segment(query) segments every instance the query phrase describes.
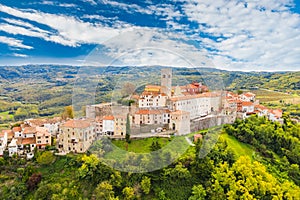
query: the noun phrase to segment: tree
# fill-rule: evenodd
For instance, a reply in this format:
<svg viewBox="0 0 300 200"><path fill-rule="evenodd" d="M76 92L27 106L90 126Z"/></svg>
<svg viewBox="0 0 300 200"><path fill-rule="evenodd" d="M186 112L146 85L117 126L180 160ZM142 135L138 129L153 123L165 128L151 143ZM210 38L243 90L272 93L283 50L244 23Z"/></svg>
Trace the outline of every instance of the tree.
<svg viewBox="0 0 300 200"><path fill-rule="evenodd" d="M153 140L152 143L150 147L151 152L152 151L156 151L162 148L161 147L161 146L159 142L157 141L154 142Z"/></svg>
<svg viewBox="0 0 300 200"><path fill-rule="evenodd" d="M124 196L124 200L130 200L134 198L134 189L131 187L125 187L122 191L122 192Z"/></svg>
<svg viewBox="0 0 300 200"><path fill-rule="evenodd" d="M42 177L41 173L34 173L36 174L32 174L32 176L28 179L27 184L27 189L30 191L34 191L32 190L36 189L37 185L41 182L42 178Z"/></svg>
<svg viewBox="0 0 300 200"><path fill-rule="evenodd" d="M48 151L43 152L37 159L37 162L42 165L48 165L54 162L55 158L55 157L52 152Z"/></svg>
<svg viewBox="0 0 300 200"><path fill-rule="evenodd" d="M144 176L141 182L141 187L142 189L145 194L149 194L151 187L151 179L146 176Z"/></svg>
<svg viewBox="0 0 300 200"><path fill-rule="evenodd" d="M125 139L127 143L130 143L130 136L131 132L130 125L130 121L129 114L127 114L126 127L126 132Z"/></svg>
<svg viewBox="0 0 300 200"><path fill-rule="evenodd" d="M64 112L62 114L62 118L65 119L71 118L72 120L74 117L74 111L72 106L67 106L64 108Z"/></svg>
<svg viewBox="0 0 300 200"><path fill-rule="evenodd" d="M194 194L188 199L191 200L204 200L206 195L206 192L202 185L201 184L197 186L195 186L197 185L193 186L192 190L192 194Z"/></svg>
<svg viewBox="0 0 300 200"><path fill-rule="evenodd" d="M162 189L158 194L158 199L161 200L169 200L166 196L164 191Z"/></svg>
<svg viewBox="0 0 300 200"><path fill-rule="evenodd" d="M94 191L94 195L96 200L111 200L111 198L114 198L114 194L113 187L111 184L106 181L104 181L97 185L96 189Z"/></svg>
<svg viewBox="0 0 300 200"><path fill-rule="evenodd" d="M82 178L86 178L90 179L94 178L94 174L97 170L99 168L97 168L100 161L99 160L96 155L93 154L89 156L85 155L83 155L82 159L81 159L83 163L82 164L80 168L78 169L79 177Z"/></svg>

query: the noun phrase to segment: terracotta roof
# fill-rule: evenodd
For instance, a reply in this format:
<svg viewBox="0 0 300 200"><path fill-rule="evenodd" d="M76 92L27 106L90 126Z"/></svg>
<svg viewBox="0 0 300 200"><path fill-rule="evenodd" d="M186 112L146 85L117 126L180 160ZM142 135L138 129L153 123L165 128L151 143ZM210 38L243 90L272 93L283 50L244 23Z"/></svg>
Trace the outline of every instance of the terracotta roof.
<svg viewBox="0 0 300 200"><path fill-rule="evenodd" d="M50 136L51 135L46 128L42 127L36 127L37 132L37 136Z"/></svg>
<svg viewBox="0 0 300 200"><path fill-rule="evenodd" d="M24 138L21 140L21 144L25 145L30 144L35 144L36 143L36 139L34 138Z"/></svg>
<svg viewBox="0 0 300 200"><path fill-rule="evenodd" d="M177 111L171 112L171 115L177 115L190 114L189 112L180 110L175 110Z"/></svg>
<svg viewBox="0 0 300 200"><path fill-rule="evenodd" d="M30 134L38 132L36 131L36 127L25 127L23 133L24 134Z"/></svg>
<svg viewBox="0 0 300 200"><path fill-rule="evenodd" d="M143 91L141 95L142 96L150 96L148 95L154 96L158 96L159 94L159 92L153 92L147 91Z"/></svg>
<svg viewBox="0 0 300 200"><path fill-rule="evenodd" d="M10 138L11 138L15 135L14 134L12 130L2 130L0 134L1 137L3 137L6 131L7 134L7 137Z"/></svg>
<svg viewBox="0 0 300 200"><path fill-rule="evenodd" d="M21 132L22 130L22 128L20 127L13 127L12 130L14 132Z"/></svg>
<svg viewBox="0 0 300 200"><path fill-rule="evenodd" d="M252 106L255 105L251 102L242 102L242 106Z"/></svg>
<svg viewBox="0 0 300 200"><path fill-rule="evenodd" d="M256 110L257 109L264 110L268 110L268 108L262 105L258 104L259 105L255 105Z"/></svg>
<svg viewBox="0 0 300 200"><path fill-rule="evenodd" d="M270 114L271 113L275 115L275 117L280 118L282 117L282 110L280 109L276 109L274 110L270 110Z"/></svg>
<svg viewBox="0 0 300 200"><path fill-rule="evenodd" d="M104 115L103 120L114 120L114 116L105 116Z"/></svg>
<svg viewBox="0 0 300 200"><path fill-rule="evenodd" d="M44 119L31 119L27 121L33 126L41 126L45 124L46 122L46 120Z"/></svg>
<svg viewBox="0 0 300 200"><path fill-rule="evenodd" d="M90 126L91 125L88 121L84 120L69 120L63 124L62 123L62 127L77 128L86 128Z"/></svg>
<svg viewBox="0 0 300 200"><path fill-rule="evenodd" d="M151 114L159 114L170 113L170 111L165 109L142 109L138 111L134 114L144 115Z"/></svg>
<svg viewBox="0 0 300 200"><path fill-rule="evenodd" d="M243 95L247 97L254 97L256 95L250 92L248 92L243 94Z"/></svg>

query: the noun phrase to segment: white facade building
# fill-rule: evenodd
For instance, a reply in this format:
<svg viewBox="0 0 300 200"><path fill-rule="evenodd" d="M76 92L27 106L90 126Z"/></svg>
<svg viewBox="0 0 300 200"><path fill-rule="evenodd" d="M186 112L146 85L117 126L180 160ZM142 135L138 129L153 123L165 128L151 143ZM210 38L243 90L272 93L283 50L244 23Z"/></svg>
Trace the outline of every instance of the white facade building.
<svg viewBox="0 0 300 200"><path fill-rule="evenodd" d="M160 94L151 92L143 92L140 97L139 100L139 108L155 108L164 107L166 106L166 102L168 98L165 93Z"/></svg>
<svg viewBox="0 0 300 200"><path fill-rule="evenodd" d="M103 128L102 132L107 135L113 135L114 133L114 117L112 116L104 116L103 119Z"/></svg>

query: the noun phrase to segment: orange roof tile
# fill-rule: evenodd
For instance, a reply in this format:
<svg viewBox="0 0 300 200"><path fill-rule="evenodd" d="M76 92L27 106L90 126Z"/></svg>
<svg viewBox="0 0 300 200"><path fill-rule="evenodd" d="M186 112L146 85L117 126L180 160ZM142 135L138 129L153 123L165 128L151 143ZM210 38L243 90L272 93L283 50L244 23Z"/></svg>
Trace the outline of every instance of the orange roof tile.
<svg viewBox="0 0 300 200"><path fill-rule="evenodd" d="M159 114L170 113L170 111L165 109L152 109L154 110L150 109L142 109L138 111L134 114L144 115L151 114Z"/></svg>
<svg viewBox="0 0 300 200"><path fill-rule="evenodd" d="M1 137L3 137L6 131L7 134L7 137L10 138L11 138L15 135L14 134L12 130L2 130L0 134Z"/></svg>
<svg viewBox="0 0 300 200"><path fill-rule="evenodd" d="M104 115L103 120L114 120L114 116L105 116Z"/></svg>
<svg viewBox="0 0 300 200"><path fill-rule="evenodd" d="M268 108L262 105L258 104L259 105L255 105L256 110L257 109L264 110L268 110Z"/></svg>
<svg viewBox="0 0 300 200"><path fill-rule="evenodd" d="M63 124L62 123L62 127L77 128L86 128L90 126L91 125L88 121L84 120L70 120L68 121Z"/></svg>
<svg viewBox="0 0 300 200"><path fill-rule="evenodd" d="M22 128L20 127L13 127L12 130L14 132L21 132L22 130Z"/></svg>
<svg viewBox="0 0 300 200"><path fill-rule="evenodd" d="M242 106L252 106L255 105L251 102L242 102Z"/></svg>
<svg viewBox="0 0 300 200"><path fill-rule="evenodd" d="M171 112L171 115L177 115L190 114L189 112L180 110L175 110L177 111Z"/></svg>
<svg viewBox="0 0 300 200"><path fill-rule="evenodd" d="M33 134L37 132L36 129L36 127L25 127L23 133L24 134Z"/></svg>
<svg viewBox="0 0 300 200"><path fill-rule="evenodd" d="M46 128L42 127L38 127L36 128L37 132L37 136L50 136L51 135Z"/></svg>
<svg viewBox="0 0 300 200"><path fill-rule="evenodd" d="M34 138L24 138L21 140L21 144L25 145L30 144L35 144L36 143L36 139Z"/></svg>

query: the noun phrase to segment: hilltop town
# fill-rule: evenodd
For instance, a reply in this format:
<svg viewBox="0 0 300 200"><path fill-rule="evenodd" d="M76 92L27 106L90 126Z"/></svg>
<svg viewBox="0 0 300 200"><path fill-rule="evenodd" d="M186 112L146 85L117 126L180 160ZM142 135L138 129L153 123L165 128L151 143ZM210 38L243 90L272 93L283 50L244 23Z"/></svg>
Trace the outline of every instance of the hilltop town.
<svg viewBox="0 0 300 200"><path fill-rule="evenodd" d="M102 137L108 137L118 139L124 139L126 134L127 125L130 127L130 133L132 138L154 137L162 137L170 135L185 135L189 133L219 125L233 123L237 118L244 119L252 115L265 116L272 121L277 121L283 124L282 115L282 110L278 109L270 109L260 104L253 93L249 92L238 94L227 91L210 91L208 87L196 81L186 85L172 85L172 68L166 68L161 70L161 85L146 85L144 91L140 94L133 94L127 97L136 102L128 106L121 105L116 102L98 104L86 106L86 115L84 118L64 120L60 118L46 119L29 119L24 121L24 123L9 130L3 130L0 134L0 156L2 156L7 149L10 157L15 155L24 156L29 159L34 156L35 149L42 150L54 145L60 154L65 154L71 152L78 153L82 153L86 152L92 143L96 140Z"/></svg>

